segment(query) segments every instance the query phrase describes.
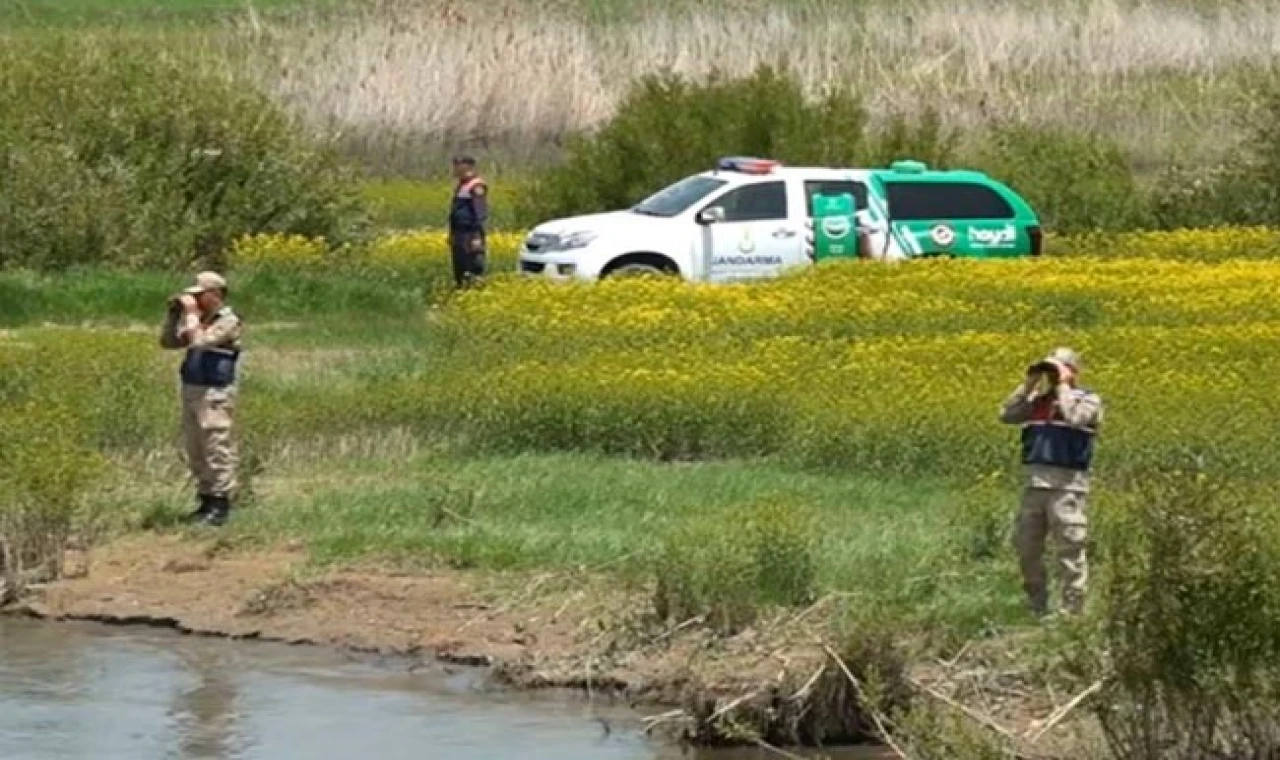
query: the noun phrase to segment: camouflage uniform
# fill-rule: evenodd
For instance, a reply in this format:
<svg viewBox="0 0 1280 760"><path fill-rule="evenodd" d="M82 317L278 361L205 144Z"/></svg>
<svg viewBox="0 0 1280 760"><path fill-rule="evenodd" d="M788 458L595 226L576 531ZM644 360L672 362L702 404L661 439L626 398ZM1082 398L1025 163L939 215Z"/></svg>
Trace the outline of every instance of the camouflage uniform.
<svg viewBox="0 0 1280 760"><path fill-rule="evenodd" d="M1015 525L1014 545L1019 556L1024 589L1033 610L1039 615L1048 612L1048 593L1043 559L1046 537L1052 532L1056 541L1063 607L1074 614L1082 610L1088 581L1086 550L1087 528L1087 507L1094 440L1103 417L1102 398L1087 389L1060 385L1043 393L1033 390L1029 395L1022 384L1003 403L999 419L1004 423L1022 425L1022 461L1027 469L1028 479ZM1068 349L1060 349L1048 358L1077 367L1078 359Z"/></svg>
<svg viewBox="0 0 1280 760"><path fill-rule="evenodd" d="M224 305L216 311L199 317L176 310L170 311L162 331L161 343L166 349L187 348L186 355L180 368L182 413L181 426L189 466L196 483L201 507L193 517L199 519L211 517L213 522L225 520L230 508L230 500L237 485L236 474L238 459L231 433L237 392L236 369L241 351L242 322L229 306ZM184 341L183 333L188 331L190 337ZM199 286L187 291L198 292Z"/></svg>
<svg viewBox="0 0 1280 760"><path fill-rule="evenodd" d="M462 288L485 274L486 267L485 228L488 218L487 184L479 175L472 174L459 181L452 199L449 218L449 240L455 284ZM474 159L460 156L454 163L474 167Z"/></svg>

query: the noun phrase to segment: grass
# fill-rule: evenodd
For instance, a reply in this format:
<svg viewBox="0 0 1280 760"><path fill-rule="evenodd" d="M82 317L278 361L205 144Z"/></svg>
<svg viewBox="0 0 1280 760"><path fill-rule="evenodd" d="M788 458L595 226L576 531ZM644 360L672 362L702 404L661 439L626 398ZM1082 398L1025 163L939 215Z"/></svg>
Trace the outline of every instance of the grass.
<svg viewBox="0 0 1280 760"><path fill-rule="evenodd" d="M0 28L35 29L53 27L83 27L87 25L127 25L180 22L206 24L251 11L270 14L282 10L295 10L304 4L298 0L168 0L160 3L156 0L7 0L0 8ZM308 0L305 4L315 9L335 4L339 0Z"/></svg>
<svg viewBox="0 0 1280 760"><path fill-rule="evenodd" d="M383 168L407 162L411 153L450 144L495 145L524 163L555 155L555 144L570 133L604 124L631 78L666 68L698 78L714 69L741 75L787 51L786 60L810 89L837 81L855 84L877 122L897 112L918 113L926 106L937 108L947 123L969 134L994 120L1044 122L1113 135L1142 163L1168 159L1172 151L1211 161L1230 150L1221 137L1230 126L1217 104L1237 96L1251 69L1271 63L1276 20L1266 4L1240 4L1232 14L1209 15L1186 7L1093 0L1050 9L980 0L950 5L918 0L907 7L828 2L665 8L644 3L623 19L602 24L571 9L534 10L512 6L497 14L463 8L455 14L404 10L401 15L360 14L342 29L279 27L274 61L257 69L255 77L314 123L357 130L376 124L378 136L359 147L370 162ZM1132 108L1134 97L1150 99L1152 108Z"/></svg>
<svg viewBox="0 0 1280 760"><path fill-rule="evenodd" d="M1268 230L1231 229L1121 236L1111 249L1019 262L932 261L900 265L848 264L757 285L704 287L668 282L622 281L575 288L506 280L425 311L410 284L316 273L303 280L248 270L233 301L253 314L239 406L244 489L228 538L249 548L301 541L318 567L363 562L408 568L458 567L522 585L535 573L577 578L584 568L623 588L649 592L633 611L665 627L702 615L719 630L737 630L763 613L807 609L820 598L834 603L812 622L853 645L882 630L920 656L1009 645L1000 666L1024 692L1078 694L1096 680L1115 685L1121 719L1143 727L1153 682L1168 713L1234 693L1218 664L1229 660L1263 684L1275 661L1272 613L1280 591L1276 568L1274 405L1265 382L1277 368L1275 283L1280 275ZM25 543L34 559L90 514L99 528L121 531L172 528L193 501L176 441L175 354L156 349L151 320L134 320L168 284L162 276L83 273L66 279L68 294L6 315L13 329L0 332L0 413L10 425L0 444L0 531L50 539ZM1084 350L1088 383L1108 401L1090 518L1091 617L1013 637L1027 622L1009 535L1018 495L1017 430L996 423L996 409L1030 359L1062 341ZM59 280L8 275L4 303L32 303L24 293L57 292ZM1274 716L1270 695L1254 691L1245 712ZM875 657L850 654L853 667Z"/></svg>
<svg viewBox="0 0 1280 760"><path fill-rule="evenodd" d="M454 184L450 179L423 180L406 178L369 179L363 186L363 193L372 206L378 225L384 229L411 229L427 227L443 227L447 222ZM481 172L490 186L490 230L512 229L516 226L515 210L517 196L531 185L528 179L517 174L491 175L481 167Z"/></svg>
<svg viewBox="0 0 1280 760"><path fill-rule="evenodd" d="M479 457L441 451L387 453L367 450L366 457L301 457L258 481L259 501L239 515L231 534L255 544L302 539L319 564L343 563L373 558L419 568L438 565L494 571L534 571L603 568L633 582L648 581L670 533L711 518L727 527L757 503L781 500L808 505L824 528L813 550L819 593L844 592L910 620L972 635L986 625L1025 622L1012 565L1001 556L965 557L965 533L954 532L961 499L944 484L813 474L762 463L726 462L678 466L568 454ZM152 514L173 515L190 507L170 494L146 505ZM1010 510L1016 495L1009 492L995 507Z"/></svg>
<svg viewBox="0 0 1280 760"><path fill-rule="evenodd" d="M813 91L833 82L853 83L876 121L936 107L947 123L972 137L994 121L1045 123L1109 135L1122 142L1140 167L1213 162L1231 153L1234 125L1227 105L1242 99L1245 85L1275 63L1276 17L1267 3L1243 0L1217 12L1199 3L1084 0L1054 5L968 0L957 5L925 0L897 3L807 0L779 4L750 0L713 6L641 2L478 5L440 0L406 0L379 6L289 7L285 2L254 4L255 10L282 10L249 14L243 6L189 1L173 13L193 17L223 8L222 24L200 23L174 30L146 29L148 37L171 35L175 46L198 51L211 65L260 84L317 129L340 131L348 148L379 176L442 177L447 156L460 149L475 151L491 169L535 166L556 158L569 135L604 124L634 76L666 69L700 78L714 69L741 75L787 51L786 62ZM77 17L89 28L105 14L119 13L116 35L140 26L147 4L83 0L71 5L26 2L26 30L50 23L72 28Z"/></svg>
<svg viewBox="0 0 1280 760"><path fill-rule="evenodd" d="M159 326L158 315L169 295L185 287L185 277L165 274L88 270L60 275L6 273L0 276L0 326L14 327L44 321L72 324L91 323L102 326ZM237 278L235 299L236 307L251 324L265 320L291 320L320 317L327 322L361 316L363 333L380 318L406 319L418 314L427 303L428 284L411 278L349 278L309 275L305 273L276 274L264 272Z"/></svg>
<svg viewBox="0 0 1280 760"><path fill-rule="evenodd" d="M740 559L757 551L744 531L776 506L797 533L794 555L811 564L817 590L871 588L902 616L972 629L1017 607L1005 539L1016 486L1016 433L995 423L994 409L1029 356L1063 340L1085 350L1093 383L1116 408L1099 454L1105 514L1154 468L1199 459L1217 474L1245 481L1263 476L1273 459L1263 443L1272 432L1265 398L1242 379L1274 365L1275 307L1256 286L1280 277L1275 261L1220 257L1253 252L1259 232L1239 231L1147 236L1175 253L1196 250L1206 261L1080 259L1001 263L923 262L892 268L850 265L754 286L709 287L637 282L570 288L506 281L428 311L418 281L248 270L237 275L232 301L251 326L240 418L263 499L247 531L269 537L301 533L327 561L371 554L501 568L600 564L634 550L633 574L677 555L678 574L710 562L695 549ZM157 275L79 274L60 278L0 277L7 332L0 400L39 396L81 414L85 440L125 462L159 456L169 463L153 472L126 464L120 471L182 504L182 470L172 444L174 355L158 351L153 338L164 297L180 283Z"/></svg>

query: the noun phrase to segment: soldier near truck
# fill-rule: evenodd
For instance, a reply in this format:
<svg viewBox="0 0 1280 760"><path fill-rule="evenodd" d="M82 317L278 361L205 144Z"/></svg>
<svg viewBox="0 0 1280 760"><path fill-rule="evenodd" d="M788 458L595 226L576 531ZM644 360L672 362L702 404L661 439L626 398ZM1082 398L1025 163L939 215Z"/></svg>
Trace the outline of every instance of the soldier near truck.
<svg viewBox="0 0 1280 760"><path fill-rule="evenodd" d="M1015 525L1014 545L1019 557L1024 589L1033 612L1040 616L1048 613L1048 588L1043 557L1047 537L1052 534L1057 545L1057 562L1062 592L1062 608L1075 615L1083 610L1087 583L1087 512L1094 441L1103 417L1103 402L1097 394L1076 384L1082 364L1076 351L1059 347L1043 360L1030 366L1022 383L1004 401L999 416L1002 423L1022 425L1021 450L1028 477Z"/></svg>
<svg viewBox="0 0 1280 760"><path fill-rule="evenodd" d="M237 391L237 367L241 352L242 321L225 302L228 292L226 280L215 272L206 271L197 275L194 285L170 299L168 312L161 332L160 343L163 348L173 350L185 349L184 359L179 368L182 436L190 470L197 486L198 508L187 517L189 521L218 526L225 523L229 516L236 484L237 454L231 434Z"/></svg>
<svg viewBox="0 0 1280 760"><path fill-rule="evenodd" d="M454 175L458 182L452 199L449 220L449 241L455 285L460 288L470 285L484 275L486 270L486 227L489 215L487 189L487 184L476 172L476 160L469 156L460 156L453 159L452 165Z"/></svg>

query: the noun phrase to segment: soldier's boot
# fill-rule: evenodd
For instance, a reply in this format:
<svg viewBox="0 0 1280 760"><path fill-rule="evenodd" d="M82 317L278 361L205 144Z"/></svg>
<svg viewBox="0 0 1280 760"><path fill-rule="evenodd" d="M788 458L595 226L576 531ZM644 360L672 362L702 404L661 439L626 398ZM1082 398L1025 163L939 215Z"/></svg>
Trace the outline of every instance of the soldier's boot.
<svg viewBox="0 0 1280 760"><path fill-rule="evenodd" d="M186 522L201 522L205 520L211 509L211 502L212 498L209 494L199 493L198 496L199 505L197 509L187 515Z"/></svg>
<svg viewBox="0 0 1280 760"><path fill-rule="evenodd" d="M1044 618L1049 616L1050 612L1047 594L1042 590L1029 590L1026 601L1027 607L1032 614L1038 618Z"/></svg>
<svg viewBox="0 0 1280 760"><path fill-rule="evenodd" d="M229 499L225 496L213 496L210 502L210 508L203 520L204 524L212 526L221 526L225 524L229 518L231 507Z"/></svg>
<svg viewBox="0 0 1280 760"><path fill-rule="evenodd" d="M1062 609L1065 614L1076 616L1083 614L1085 605L1084 593L1074 588L1066 588L1063 593L1063 600Z"/></svg>

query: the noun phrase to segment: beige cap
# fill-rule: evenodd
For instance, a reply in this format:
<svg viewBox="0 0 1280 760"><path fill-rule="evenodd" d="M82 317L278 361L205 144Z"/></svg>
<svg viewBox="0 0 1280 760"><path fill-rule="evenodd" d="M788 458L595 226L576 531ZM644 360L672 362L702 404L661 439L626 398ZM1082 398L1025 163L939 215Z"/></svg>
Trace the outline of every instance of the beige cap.
<svg viewBox="0 0 1280 760"><path fill-rule="evenodd" d="M202 293L211 290L226 289L226 282L224 278L215 272L209 271L205 271L200 273L196 276L194 285L185 289L184 292L193 295Z"/></svg>
<svg viewBox="0 0 1280 760"><path fill-rule="evenodd" d="M1074 370L1079 371L1082 367L1080 358L1077 352L1069 348L1064 347L1060 347L1055 349L1046 357L1046 361L1050 361L1069 366Z"/></svg>

